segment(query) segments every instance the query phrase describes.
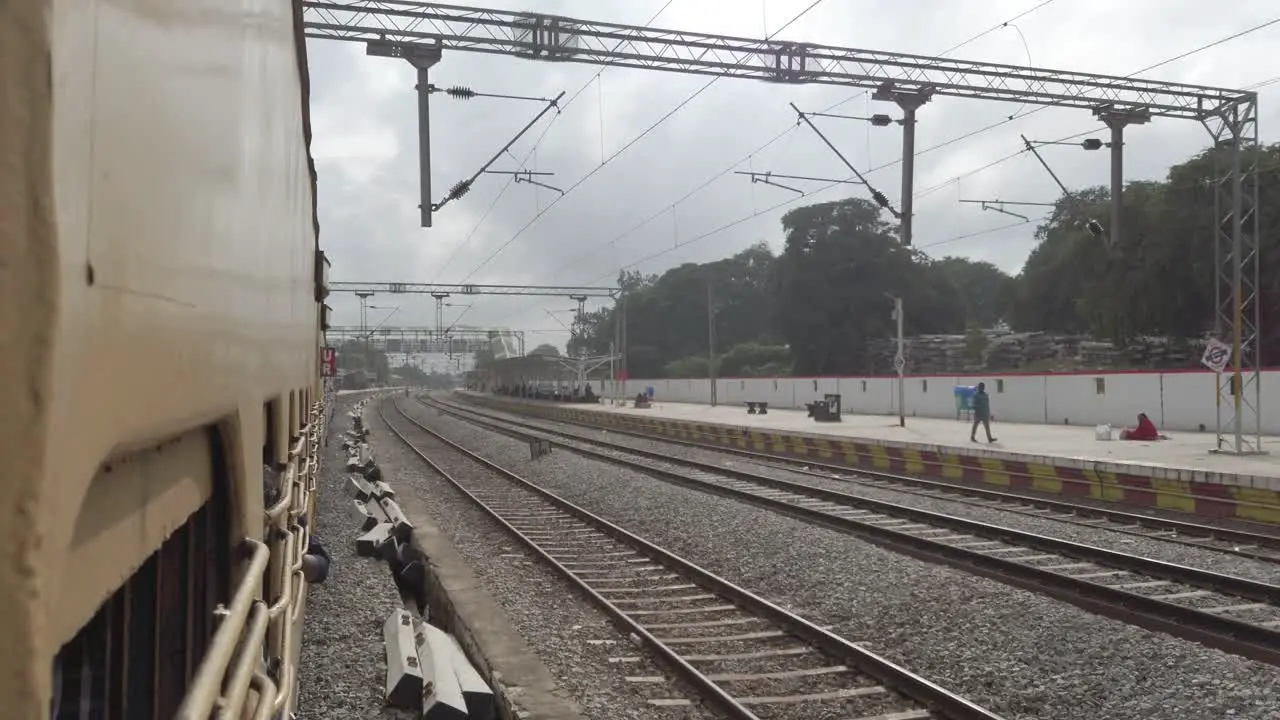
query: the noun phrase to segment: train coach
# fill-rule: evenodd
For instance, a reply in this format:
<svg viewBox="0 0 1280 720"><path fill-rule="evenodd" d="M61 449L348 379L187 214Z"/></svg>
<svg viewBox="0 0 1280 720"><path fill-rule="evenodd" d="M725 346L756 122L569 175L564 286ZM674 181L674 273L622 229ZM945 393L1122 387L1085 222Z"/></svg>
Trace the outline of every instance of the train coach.
<svg viewBox="0 0 1280 720"><path fill-rule="evenodd" d="M319 250L307 104L308 81L299 2L260 0L246 3L30 0L0 3L0 449L0 639L0 693L6 718L81 717L144 719L288 716L295 702L297 656L306 590L300 569L315 473L321 392L317 356L324 316L324 259ZM270 504L264 498L264 465L281 483Z"/></svg>

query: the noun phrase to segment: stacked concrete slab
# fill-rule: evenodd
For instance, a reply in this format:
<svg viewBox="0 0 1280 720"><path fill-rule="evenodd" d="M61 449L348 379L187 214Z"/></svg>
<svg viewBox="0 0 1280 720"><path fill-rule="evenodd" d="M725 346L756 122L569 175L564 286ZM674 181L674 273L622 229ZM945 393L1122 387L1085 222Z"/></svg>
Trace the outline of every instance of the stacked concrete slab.
<svg viewBox="0 0 1280 720"><path fill-rule="evenodd" d="M350 414L352 429L344 434L344 447L347 452L347 486L351 499L352 514L356 530L356 555L388 565L403 604L391 610L382 628L387 657L385 694L389 706L418 713L425 720L492 720L498 716L493 692L467 658L456 639L431 623L427 602L428 559L413 543L414 526L396 500L396 494L374 459L364 415L368 400L359 401Z"/></svg>

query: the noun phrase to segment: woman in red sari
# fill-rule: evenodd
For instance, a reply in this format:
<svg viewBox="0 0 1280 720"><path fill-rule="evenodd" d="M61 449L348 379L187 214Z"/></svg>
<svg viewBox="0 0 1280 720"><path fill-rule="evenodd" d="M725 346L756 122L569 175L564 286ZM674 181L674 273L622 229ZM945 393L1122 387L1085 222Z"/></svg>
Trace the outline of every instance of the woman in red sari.
<svg viewBox="0 0 1280 720"><path fill-rule="evenodd" d="M1120 440L1147 441L1155 441L1160 439L1159 431L1145 413L1139 413L1137 427L1132 429L1124 429L1120 434Z"/></svg>

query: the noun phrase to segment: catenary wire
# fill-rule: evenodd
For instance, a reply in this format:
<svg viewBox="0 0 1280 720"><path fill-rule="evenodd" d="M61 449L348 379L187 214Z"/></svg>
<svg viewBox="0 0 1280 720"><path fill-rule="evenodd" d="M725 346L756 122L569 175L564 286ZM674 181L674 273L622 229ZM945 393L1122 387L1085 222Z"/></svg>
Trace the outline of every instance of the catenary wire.
<svg viewBox="0 0 1280 720"><path fill-rule="evenodd" d="M798 128L793 124L734 162L718 171L682 196L657 210L606 243L600 243L588 250L575 256L561 266L565 268L572 268L580 261L593 256L604 249L610 248L654 221L672 211L711 185L784 138L793 137ZM1009 23L1024 17L1051 4L1057 0L1043 0L1035 6L988 28L952 46L936 56L943 57L999 30ZM853 94L821 110L822 114L831 112L857 99L869 95L865 90ZM973 136L969 134L945 142L937 146L926 148L918 152L917 156ZM881 166L868 171L873 172L887 166ZM558 277L564 273L559 273L554 277Z"/></svg>
<svg viewBox="0 0 1280 720"><path fill-rule="evenodd" d="M561 196L540 211L509 240L497 249L463 279L463 283L512 243L526 230L561 200L601 169L604 165L625 151L690 102L704 91L719 78L714 78L683 101L613 155L602 160L601 164L564 191ZM789 27L825 0L813 0L811 4L769 36L770 39ZM565 107L599 77L606 67L602 68L581 88L571 96ZM503 188L491 204L480 222L488 215L502 195L514 182L514 176ZM535 152L551 128L549 123L533 145L526 158ZM668 0L649 21L646 25L652 23L674 0ZM468 243L471 236L479 226L478 222L462 245ZM455 324L472 308L468 307L455 321Z"/></svg>
<svg viewBox="0 0 1280 720"><path fill-rule="evenodd" d="M611 67L609 63L601 67L559 107L556 115L549 121L523 158L518 160L517 168L523 168L537 151L539 147L563 112L594 82L600 79L603 72ZM516 183L514 174L504 184L481 216L459 243L457 243L445 262L436 271L436 278L451 265L460 251L469 245L471 240L505 194ZM674 0L667 0L646 22L643 27L648 27L671 6ZM614 51L626 41L619 40L614 49Z"/></svg>
<svg viewBox="0 0 1280 720"><path fill-rule="evenodd" d="M509 239L500 245L463 278L461 282L466 282L512 244L539 220L602 169L658 128L722 78L716 75L639 134L570 186L559 196L536 214L527 222ZM805 9L765 39L771 39L821 4L825 0L814 0Z"/></svg>
<svg viewBox="0 0 1280 720"><path fill-rule="evenodd" d="M622 270L634 267L730 229L760 216L788 206L810 197L844 185L844 181L830 183L796 198L791 198L764 209L742 217L634 261L618 268ZM1191 50L1132 73L1128 77L1183 59L1272 25L1278 21L1267 21ZM918 193L918 198L953 184L959 180L983 172L1024 154L1026 150L1022 149L973 170L968 171ZM1002 126L1013 120L1005 119L917 152L918 156ZM1058 139L1054 142L1065 142L1096 131L1091 129ZM1280 77L1265 80L1243 89L1266 86L1280 82ZM902 163L900 158L868 171L873 172ZM1045 105L1013 119L1019 120L1037 112L1056 105ZM595 282L613 275L612 269L589 282Z"/></svg>

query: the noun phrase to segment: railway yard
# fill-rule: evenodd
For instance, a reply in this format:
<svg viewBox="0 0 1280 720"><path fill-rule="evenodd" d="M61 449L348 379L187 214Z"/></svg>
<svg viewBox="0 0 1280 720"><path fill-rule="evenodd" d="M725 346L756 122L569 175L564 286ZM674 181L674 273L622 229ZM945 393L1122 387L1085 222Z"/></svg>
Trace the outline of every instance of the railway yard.
<svg viewBox="0 0 1280 720"><path fill-rule="evenodd" d="M464 572L474 594L453 604L488 608L466 618L500 694L528 717L637 718L1063 718L1272 718L1280 714L1280 565L1274 539L1252 527L1220 529L1195 521L971 489L654 439L523 416L473 404L466 395L411 397L395 394L363 410L379 465L421 535L438 582L449 595L449 573ZM398 717L384 706L382 620L398 598L384 565L355 555L353 539L335 537L350 520L340 446L330 438L316 530L332 544L333 577L311 594L303 659L301 718Z"/></svg>

